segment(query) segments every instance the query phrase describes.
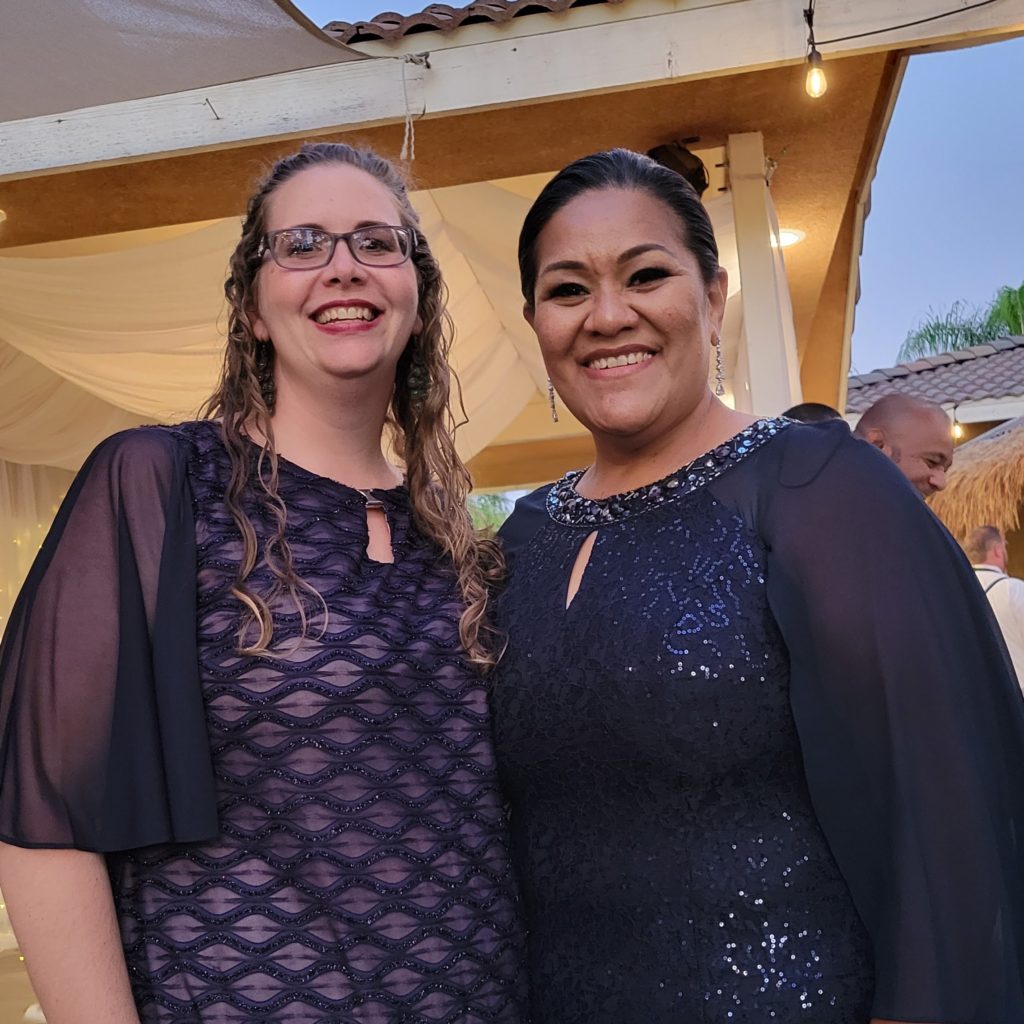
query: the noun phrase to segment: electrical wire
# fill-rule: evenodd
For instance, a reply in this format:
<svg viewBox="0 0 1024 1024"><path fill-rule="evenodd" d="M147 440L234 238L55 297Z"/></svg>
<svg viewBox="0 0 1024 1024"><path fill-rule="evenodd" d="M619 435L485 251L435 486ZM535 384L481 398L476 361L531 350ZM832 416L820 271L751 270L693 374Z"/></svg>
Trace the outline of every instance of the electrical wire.
<svg viewBox="0 0 1024 1024"><path fill-rule="evenodd" d="M817 45L824 46L859 39L912 27L953 16L993 4L1000 0L981 0L959 8L913 21L878 29L825 40L818 41ZM813 16L814 1L811 0L809 10Z"/></svg>

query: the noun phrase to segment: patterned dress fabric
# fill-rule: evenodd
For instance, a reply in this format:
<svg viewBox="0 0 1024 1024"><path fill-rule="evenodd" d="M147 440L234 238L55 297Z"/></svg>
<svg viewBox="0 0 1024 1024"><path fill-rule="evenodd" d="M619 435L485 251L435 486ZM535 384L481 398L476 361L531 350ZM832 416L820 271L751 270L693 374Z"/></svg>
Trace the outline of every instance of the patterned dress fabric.
<svg viewBox="0 0 1024 1024"><path fill-rule="evenodd" d="M532 1024L867 1024L869 1017L988 1024L1020 1009L1019 966L1009 929L994 944L991 918L1019 897L1013 872L980 916L949 892L983 893L975 878L998 840L978 827L983 853L959 851L961 877L943 873L943 836L892 839L897 853L933 843L937 892L924 895L918 919L914 886L887 881L891 792L910 789L894 763L875 793L867 772L843 792L816 761L860 771L867 746L899 733L894 700L847 746L840 728L820 729L813 719L836 713L849 671L852 706L864 715L872 703L872 643L885 643L850 614L849 630L867 660L825 659L837 678L824 681L810 653L844 637L843 614L834 617L836 594L872 610L857 581L822 568L831 541L843 544L844 506L856 506L858 460L885 462L847 434L764 419L675 474L637 491L594 502L576 493L577 472L522 500L503 532L513 570L499 605L499 620L510 639L493 688L497 756L510 803L514 853L527 912ZM936 986L930 982L931 944L945 929L943 904L961 903L963 916L947 928L958 957ZM923 520L931 518L890 466L881 466L880 495L895 487L898 507ZM584 539L597 535L577 593L566 608L568 579ZM992 674L1014 726L1014 762L1020 764L1020 714L1004 677ZM822 637L790 627L790 610L828 620ZM986 962L966 967L961 924L983 944ZM955 555L925 537L926 555L956 566ZM779 487L790 433L793 483ZM930 826L928 796L907 830ZM916 702L910 728L928 729L926 707ZM834 688L836 704L824 712L826 683ZM793 714L813 694L814 714ZM894 905L909 918L890 929ZM990 643L991 664L1004 671L997 647ZM968 804L990 799L982 783ZM872 540L884 558L884 528ZM951 807L936 807L938 830ZM925 685L938 682L924 665ZM931 699L942 703L940 681ZM880 805L877 829L869 816Z"/></svg>
<svg viewBox="0 0 1024 1024"><path fill-rule="evenodd" d="M457 624L461 609L453 574L413 525L405 489L372 492L385 509L391 531L394 565L368 559L365 495L281 460L279 486L297 571L322 594L328 615L310 601L307 636L290 599L276 601L275 657L239 655L237 648L238 601L230 595L242 545L222 499L230 465L215 424L197 423L175 428L176 439L188 447L198 549L198 632L201 676L216 788L220 835L211 842L154 846L108 856L129 969L143 1024L235 1024L255 1020L293 1024L438 1024L520 1021L520 932L491 743L484 685L460 651ZM254 505L248 509L262 538L274 529L269 518ZM267 567L260 564L251 580L261 590L273 584Z"/></svg>

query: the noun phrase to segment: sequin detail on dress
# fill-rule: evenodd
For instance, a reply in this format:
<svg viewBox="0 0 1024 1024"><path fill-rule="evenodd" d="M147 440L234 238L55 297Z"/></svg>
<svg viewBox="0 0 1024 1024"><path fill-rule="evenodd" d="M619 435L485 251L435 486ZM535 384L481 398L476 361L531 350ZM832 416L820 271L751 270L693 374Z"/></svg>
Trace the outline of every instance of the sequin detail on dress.
<svg viewBox="0 0 1024 1024"><path fill-rule="evenodd" d="M452 572L415 528L404 489L373 492L387 510L395 564L368 560L365 496L282 461L279 483L298 572L321 592L331 613L325 633L301 639L298 617L286 601L275 609L277 658L239 656L236 650L237 601L229 594L240 557L240 540L222 501L228 461L214 425L201 422L176 429L190 449L199 557L198 635L205 704L215 770L221 835L212 843L148 848L109 858L126 953L143 1024L286 1024L483 1024L520 1024L521 940L492 751L484 685L463 657L457 627L461 606ZM274 527L263 514L250 507L259 537ZM253 578L261 589L270 582L265 564Z"/></svg>
<svg viewBox="0 0 1024 1024"><path fill-rule="evenodd" d="M790 706L788 655L767 600L765 545L738 512L718 499L714 485L725 481L789 424L766 419L669 479L678 481L596 503L575 500L571 475L549 494L546 518L530 544L517 552L510 583L499 603L499 622L511 638L493 687L496 741L503 780L511 803L513 846L528 917L532 1024L766 1024L867 1024L873 976L869 943L811 805ZM596 527L597 537L579 589L567 610L563 590L581 542Z"/></svg>
<svg viewBox="0 0 1024 1024"><path fill-rule="evenodd" d="M554 521L567 525L582 527L594 527L611 524L645 512L677 497L703 487L775 436L792 421L780 417L760 419L721 444L680 469L658 481L605 499L591 499L578 494L575 487L585 470L570 471L552 486L548 494L547 505L549 514Z"/></svg>

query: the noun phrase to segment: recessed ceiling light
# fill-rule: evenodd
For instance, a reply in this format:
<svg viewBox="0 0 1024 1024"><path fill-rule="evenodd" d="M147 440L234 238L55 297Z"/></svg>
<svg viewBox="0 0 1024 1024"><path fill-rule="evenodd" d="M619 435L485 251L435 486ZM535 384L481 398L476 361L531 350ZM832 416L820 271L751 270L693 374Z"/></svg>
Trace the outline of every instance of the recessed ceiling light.
<svg viewBox="0 0 1024 1024"><path fill-rule="evenodd" d="M804 240L806 236L805 232L795 229L783 228L779 230L777 240L773 238L773 247L785 248L798 243Z"/></svg>

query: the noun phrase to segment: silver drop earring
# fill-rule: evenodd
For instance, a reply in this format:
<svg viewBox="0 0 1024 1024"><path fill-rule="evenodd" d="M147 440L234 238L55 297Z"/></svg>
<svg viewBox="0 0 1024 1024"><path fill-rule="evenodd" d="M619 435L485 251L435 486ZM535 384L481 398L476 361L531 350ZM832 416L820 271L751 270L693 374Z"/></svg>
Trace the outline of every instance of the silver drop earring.
<svg viewBox="0 0 1024 1024"><path fill-rule="evenodd" d="M551 414L552 421L557 423L559 419L556 404L555 389L549 377L547 380L547 386L548 398Z"/></svg>
<svg viewBox="0 0 1024 1024"><path fill-rule="evenodd" d="M725 395L723 361L722 354L721 337L715 334L715 394L720 397Z"/></svg>

